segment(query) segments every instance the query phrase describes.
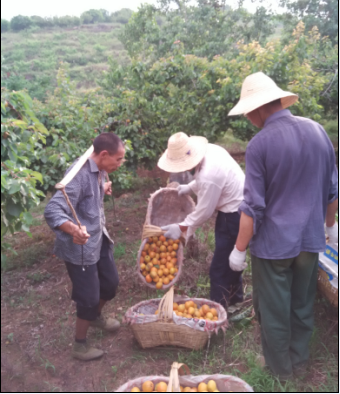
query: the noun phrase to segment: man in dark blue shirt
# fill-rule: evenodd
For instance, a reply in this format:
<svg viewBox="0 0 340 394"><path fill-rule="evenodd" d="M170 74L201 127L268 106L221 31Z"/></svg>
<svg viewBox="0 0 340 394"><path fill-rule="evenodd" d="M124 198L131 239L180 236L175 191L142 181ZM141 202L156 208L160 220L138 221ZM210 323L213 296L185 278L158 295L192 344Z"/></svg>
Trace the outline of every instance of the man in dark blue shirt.
<svg viewBox="0 0 340 394"><path fill-rule="evenodd" d="M233 252L230 257L230 267L235 270L243 270L245 266L246 249L249 243L252 258L253 292L254 307L261 326L261 334L265 361L273 373L284 379L291 377L294 371L306 365L309 355L308 346L313 330L313 308L317 285L318 253L323 251L326 245L324 224L326 219L326 231L332 243L338 243L338 227L334 217L338 206L338 177L334 149L325 131L320 124L305 118L293 116L287 107L295 103L299 97L291 92L284 92L266 75L260 72L248 76L243 84L240 101L228 115L244 114L254 125L262 129L249 143L246 154L246 177L243 202L240 207L241 219L239 235Z"/></svg>

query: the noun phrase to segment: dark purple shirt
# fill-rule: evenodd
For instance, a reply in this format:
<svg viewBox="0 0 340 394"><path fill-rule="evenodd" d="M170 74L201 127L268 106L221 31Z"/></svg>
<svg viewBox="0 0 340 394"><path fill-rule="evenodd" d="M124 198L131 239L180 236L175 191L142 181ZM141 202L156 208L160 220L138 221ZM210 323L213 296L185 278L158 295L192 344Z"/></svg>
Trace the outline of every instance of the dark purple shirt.
<svg viewBox="0 0 340 394"><path fill-rule="evenodd" d="M250 243L250 250L252 254L260 258L269 259L283 259L296 257L301 251L314 252L322 252L326 247L324 225L327 205L338 198L338 175L336 164L334 148L325 131L321 125L309 119L293 116L290 111L285 109L275 113L266 120L264 127L249 143L246 153L246 176L244 194L244 200L238 209L254 219L254 235Z"/></svg>

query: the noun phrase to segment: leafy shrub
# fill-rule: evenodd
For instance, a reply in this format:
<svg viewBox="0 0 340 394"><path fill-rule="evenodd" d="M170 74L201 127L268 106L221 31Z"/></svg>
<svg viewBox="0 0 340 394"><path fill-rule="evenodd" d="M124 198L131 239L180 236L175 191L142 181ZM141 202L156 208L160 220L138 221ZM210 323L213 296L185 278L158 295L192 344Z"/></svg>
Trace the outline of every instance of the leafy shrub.
<svg viewBox="0 0 340 394"><path fill-rule="evenodd" d="M11 29L15 31L18 31L23 30L28 28L32 25L32 21L29 17L20 15L13 17L10 22Z"/></svg>
<svg viewBox="0 0 340 394"><path fill-rule="evenodd" d="M22 231L29 233L29 227L33 219L29 212L30 208L39 204L39 198L43 197L43 193L37 190L37 181L42 182L42 176L39 172L29 169L30 163L28 156L34 157L36 148L40 141L44 142L45 138L48 133L44 126L38 120L32 110L32 102L29 96L23 92L9 92L5 89L2 89L1 96L1 251L5 250L10 247L2 240L7 232ZM4 253L1 253L1 258L2 264L6 257Z"/></svg>
<svg viewBox="0 0 340 394"><path fill-rule="evenodd" d="M7 32L9 30L10 26L10 22L4 19L1 19L1 33Z"/></svg>

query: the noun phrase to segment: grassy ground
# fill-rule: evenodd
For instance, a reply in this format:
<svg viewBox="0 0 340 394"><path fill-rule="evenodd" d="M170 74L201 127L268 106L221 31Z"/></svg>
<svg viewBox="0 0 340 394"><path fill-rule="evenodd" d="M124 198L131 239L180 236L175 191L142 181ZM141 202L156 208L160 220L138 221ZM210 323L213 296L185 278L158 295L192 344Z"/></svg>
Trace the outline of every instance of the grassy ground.
<svg viewBox="0 0 340 394"><path fill-rule="evenodd" d="M75 307L70 298L71 286L63 263L53 255L53 244L54 236L42 219L43 205L34 214L36 221L32 229L33 239L17 233L10 241L19 254L10 258L8 265L2 272L1 287L1 390L9 392L103 392L113 391L126 381L135 377L149 375L168 375L173 361L185 362L194 374L230 374L241 377L258 392L338 392L338 313L319 295L315 304L316 324L311 347L311 358L307 373L283 384L259 367L255 360L261 352L259 327L253 315L237 323L231 323L226 335L226 353L222 333L213 337L209 353L168 347L145 350L140 348L128 327L124 325L118 333L113 335L91 330L89 336L92 343L106 351L103 359L87 363L82 363L71 358L70 353L74 333ZM117 217L114 217L111 202L105 204L109 232L116 242L114 253L120 276L119 292L115 300L108 305L106 312L122 320L127 309L138 302L150 298L161 297L162 292L153 293L141 285L135 275L136 256L140 243L140 236L145 217L148 195L159 186L149 179L140 190L122 195L116 202ZM199 256L196 260L186 258L184 271L178 287L190 296L209 297L209 284L208 271L214 245L214 217L198 231L199 247ZM245 274L245 292L251 294L251 275L249 269ZM251 306L251 295L246 304ZM117 226L117 218L122 223Z"/></svg>
<svg viewBox="0 0 340 394"><path fill-rule="evenodd" d="M68 63L70 67L70 78L77 82L78 89L88 89L96 86L96 80L104 70L108 69L107 58L112 57L122 63L128 62L128 58L123 46L117 37L124 24L110 24L84 25L76 28L60 29L43 29L32 32L25 31L16 33L10 32L1 34L2 55L6 64L10 67L15 64L18 73L28 81L35 81L37 85L41 85L41 91L55 84L56 72L61 62Z"/></svg>

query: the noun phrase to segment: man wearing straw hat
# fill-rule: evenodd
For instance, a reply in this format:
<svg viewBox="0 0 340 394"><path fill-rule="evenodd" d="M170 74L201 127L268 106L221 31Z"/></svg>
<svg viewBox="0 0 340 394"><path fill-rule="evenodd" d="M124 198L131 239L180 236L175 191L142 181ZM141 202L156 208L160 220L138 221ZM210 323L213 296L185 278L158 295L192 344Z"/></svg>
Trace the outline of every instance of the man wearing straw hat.
<svg viewBox="0 0 340 394"><path fill-rule="evenodd" d="M91 326L111 332L118 330L120 325L117 320L110 318L104 318L101 313L104 305L115 297L119 281L118 274L113 257L113 243L106 229L103 205L104 194L112 195L111 182L105 182L106 174L117 170L124 161L125 149L119 137L113 133L102 133L93 141L93 152L83 166L66 187L66 194L82 225L82 230L75 224L71 208L67 203L61 191L57 191L47 205L44 213L47 223L56 234L55 252L58 257L65 261L67 270L72 282L72 299L76 302L77 310L75 341L72 354L74 358L87 361L101 357L104 353L102 350L90 347L86 339L88 328ZM73 165L68 171L72 171Z"/></svg>
<svg viewBox="0 0 340 394"><path fill-rule="evenodd" d="M187 185L179 185L178 190L179 195L186 194L193 192L197 195L198 202L195 211L187 216L183 222L171 224L162 228L166 231L165 236L174 239L178 239L184 231L188 229L188 236L198 227L208 220L217 209L218 215L216 220L215 233L216 247L210 270L211 290L211 299L221 304L230 311L243 301L242 272L236 272L230 269L228 261L229 256L233 249L239 229L240 216L238 210L243 198L244 174L241 168L225 149L216 145L208 144L207 138L196 136L189 137L184 133L180 132L171 136L168 141L168 148L159 160L158 165L163 170L173 173L191 171L195 179Z"/></svg>
<svg viewBox="0 0 340 394"><path fill-rule="evenodd" d="M335 218L338 205L338 177L334 149L326 133L321 125L309 119L293 116L287 108L298 100L298 96L290 92L283 91L265 74L258 72L247 77L243 84L239 103L230 111L229 115L245 115L253 125L262 129L249 143L246 153L246 177L243 202L240 207L241 217L240 230L235 247L230 257L230 267L236 271L245 269L246 249L249 243L252 258L253 296L254 307L261 327L262 345L266 364L274 374L283 379L291 378L293 372L304 371L309 357L308 345L313 331L313 305L317 287L318 253L324 251L326 245L325 240L324 224L326 219L326 230L331 242L338 243L338 228Z"/></svg>

